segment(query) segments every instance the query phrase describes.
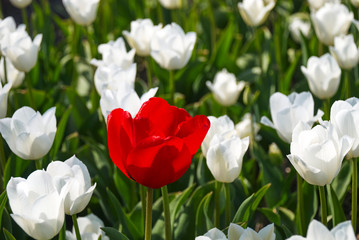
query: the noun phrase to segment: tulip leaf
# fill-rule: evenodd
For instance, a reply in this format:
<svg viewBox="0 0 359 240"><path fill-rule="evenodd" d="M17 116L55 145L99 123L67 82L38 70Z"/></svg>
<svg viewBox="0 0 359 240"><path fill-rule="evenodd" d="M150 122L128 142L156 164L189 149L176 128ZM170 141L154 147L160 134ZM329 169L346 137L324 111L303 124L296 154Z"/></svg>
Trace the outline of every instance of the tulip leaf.
<svg viewBox="0 0 359 240"><path fill-rule="evenodd" d="M6 240L16 240L16 239L7 229L3 228L3 232Z"/></svg>
<svg viewBox="0 0 359 240"><path fill-rule="evenodd" d="M346 161L343 161L342 167L337 176L333 181L331 185L336 194L336 195L338 198L339 202L343 203L343 201L351 182L351 178L352 174L351 175L352 170L350 162L345 160Z"/></svg>
<svg viewBox="0 0 359 240"><path fill-rule="evenodd" d="M268 220L278 226L282 225L281 224L281 218L280 216L275 209L263 208L259 208L258 211L265 215Z"/></svg>
<svg viewBox="0 0 359 240"><path fill-rule="evenodd" d="M328 198L329 208L333 218L333 227L342 222L346 220L344 212L342 206L339 201L337 196L332 186L331 185L327 185Z"/></svg>
<svg viewBox="0 0 359 240"><path fill-rule="evenodd" d="M0 195L0 229L2 226L2 217L5 206L7 201L7 197L6 190Z"/></svg>
<svg viewBox="0 0 359 240"><path fill-rule="evenodd" d="M213 227L213 224L208 214L208 211L210 200L213 194L213 192L209 192L208 194L204 196L197 209L196 214L196 225L197 229L196 230L198 236L198 233L202 234L207 231Z"/></svg>
<svg viewBox="0 0 359 240"><path fill-rule="evenodd" d="M108 227L102 227L104 228L100 228L106 233L106 237L107 236L111 239L126 240L130 239L128 238L123 234L115 229L116 228Z"/></svg>
<svg viewBox="0 0 359 240"><path fill-rule="evenodd" d="M173 201L175 205L175 206L171 211L171 226L174 226L174 222L179 212L179 211L189 197L193 190L195 186L196 185L193 185L189 187L184 191Z"/></svg>

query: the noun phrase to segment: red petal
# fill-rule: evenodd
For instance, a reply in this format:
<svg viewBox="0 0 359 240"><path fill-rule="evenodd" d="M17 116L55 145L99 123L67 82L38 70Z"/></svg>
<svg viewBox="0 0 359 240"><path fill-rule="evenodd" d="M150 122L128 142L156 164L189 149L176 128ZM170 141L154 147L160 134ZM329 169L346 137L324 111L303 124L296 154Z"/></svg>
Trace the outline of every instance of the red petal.
<svg viewBox="0 0 359 240"><path fill-rule="evenodd" d="M144 103L135 118L136 138L139 141L147 137L152 136L159 136L163 138L170 136L174 136L178 126L182 122L192 117L183 109L181 109L174 106L170 106L164 99L154 97ZM141 132L136 130L141 127Z"/></svg>
<svg viewBox="0 0 359 240"><path fill-rule="evenodd" d="M191 155L188 149L181 139L175 137L171 137L164 139L157 137L149 137L135 147L128 157L127 168L130 175L135 181L145 186L152 188L159 188L176 181L187 171L191 163Z"/></svg>
<svg viewBox="0 0 359 240"><path fill-rule="evenodd" d="M182 139L187 146L192 156L197 152L210 127L210 122L206 116L202 115L198 115L194 117L185 122L184 122L180 125L177 133L176 136Z"/></svg>
<svg viewBox="0 0 359 240"><path fill-rule="evenodd" d="M133 120L130 113L119 108L112 111L109 115L107 119L107 132L109 153L110 157L115 164L126 176L130 178L126 168L126 160L129 153L132 149L134 144L134 127Z"/></svg>

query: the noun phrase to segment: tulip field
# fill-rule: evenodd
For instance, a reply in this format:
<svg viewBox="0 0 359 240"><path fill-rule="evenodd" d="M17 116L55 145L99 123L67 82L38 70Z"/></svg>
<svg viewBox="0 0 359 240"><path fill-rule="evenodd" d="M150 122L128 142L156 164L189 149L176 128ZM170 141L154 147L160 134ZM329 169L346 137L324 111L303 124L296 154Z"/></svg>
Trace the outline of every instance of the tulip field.
<svg viewBox="0 0 359 240"><path fill-rule="evenodd" d="M9 240L35 239L106 240L110 239L181 240L354 240L359 239L358 208L359 110L359 0L351 0L92 0L0 0L0 239Z"/></svg>

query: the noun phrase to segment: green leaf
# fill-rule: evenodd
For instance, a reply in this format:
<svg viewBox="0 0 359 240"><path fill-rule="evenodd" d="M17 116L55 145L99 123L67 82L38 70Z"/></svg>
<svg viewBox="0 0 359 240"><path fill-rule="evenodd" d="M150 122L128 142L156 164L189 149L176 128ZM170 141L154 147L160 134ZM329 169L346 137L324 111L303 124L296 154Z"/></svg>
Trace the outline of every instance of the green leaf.
<svg viewBox="0 0 359 240"><path fill-rule="evenodd" d="M16 239L7 229L3 228L4 235L6 240L16 240Z"/></svg>
<svg viewBox="0 0 359 240"><path fill-rule="evenodd" d="M189 197L193 190L195 186L196 185L193 185L189 187L184 191L173 201L175 205L171 211L171 226L174 226L174 222L179 212L179 211Z"/></svg>
<svg viewBox="0 0 359 240"><path fill-rule="evenodd" d="M106 237L107 236L111 239L125 240L129 240L130 239L125 236L125 235L118 231L114 228L108 227L102 227L104 228L100 228L106 233Z"/></svg>
<svg viewBox="0 0 359 240"><path fill-rule="evenodd" d="M62 116L60 121L57 127L57 129L54 142L53 145L50 155L52 159L52 160L56 159L57 152L58 152L61 146L62 140L64 136L65 131L68 119L72 110L72 106L70 105Z"/></svg>
<svg viewBox="0 0 359 240"><path fill-rule="evenodd" d="M214 192L209 192L208 194L204 196L197 209L196 216L196 228L197 234L202 234L207 231L213 227L213 224L208 214L208 209L211 197L213 193Z"/></svg>
<svg viewBox="0 0 359 240"><path fill-rule="evenodd" d="M0 229L2 226L2 215L7 201L7 197L6 190L0 195Z"/></svg>
<svg viewBox="0 0 359 240"><path fill-rule="evenodd" d="M327 185L328 198L328 202L329 208L333 218L333 227L342 222L346 220L342 205L340 203L336 194L331 185Z"/></svg>
<svg viewBox="0 0 359 240"><path fill-rule="evenodd" d="M271 210L273 209L265 208L259 208L258 211L265 215L268 220L276 225L279 226L281 225L281 218L279 214L277 213L275 209Z"/></svg>

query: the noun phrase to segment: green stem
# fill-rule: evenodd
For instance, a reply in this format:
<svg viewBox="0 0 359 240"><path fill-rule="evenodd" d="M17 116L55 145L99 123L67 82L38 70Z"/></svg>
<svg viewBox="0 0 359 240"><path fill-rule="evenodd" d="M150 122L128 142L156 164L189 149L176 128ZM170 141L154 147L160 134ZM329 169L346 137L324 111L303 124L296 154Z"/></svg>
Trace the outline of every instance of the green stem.
<svg viewBox="0 0 359 240"><path fill-rule="evenodd" d="M219 226L220 222L220 194L222 185L221 182L216 181L215 184L215 204L214 221L214 226L218 228L221 226Z"/></svg>
<svg viewBox="0 0 359 240"><path fill-rule="evenodd" d="M297 172L297 212L299 219L299 227L298 231L300 235L304 235L305 231L304 230L304 219L303 215L304 211L303 196L302 186L303 180L299 174Z"/></svg>
<svg viewBox="0 0 359 240"><path fill-rule="evenodd" d="M358 159L354 158L352 160L352 171L353 169L352 178L352 218L351 216L354 232L356 232L357 220L357 184L358 178L357 173L358 169L357 168L357 160Z"/></svg>
<svg viewBox="0 0 359 240"><path fill-rule="evenodd" d="M30 73L25 73L25 79L27 86L27 87L29 94L30 105L35 111L36 109L36 108L33 96L32 87L31 80L29 74Z"/></svg>
<svg viewBox="0 0 359 240"><path fill-rule="evenodd" d="M3 18L2 5L2 1L0 1L0 18L2 19Z"/></svg>
<svg viewBox="0 0 359 240"><path fill-rule="evenodd" d="M225 210L226 226L228 226L230 224L231 214L231 207L230 190L230 184L228 183L226 183L224 184L225 188L225 197L226 201Z"/></svg>
<svg viewBox="0 0 359 240"><path fill-rule="evenodd" d="M89 30L90 26L88 26L84 27L84 28L87 39L89 43L90 51L91 54L90 59L95 58L96 58L96 49L97 49L96 45L94 41L94 37L93 34L91 34Z"/></svg>
<svg viewBox="0 0 359 240"><path fill-rule="evenodd" d="M74 229L75 229L76 237L77 240L81 240L81 237L78 224L76 214L73 214L72 217Z"/></svg>
<svg viewBox="0 0 359 240"><path fill-rule="evenodd" d="M147 188L147 197L146 214L145 231L145 240L149 240L151 239L152 221L152 212L153 194L153 189L151 188Z"/></svg>
<svg viewBox="0 0 359 240"><path fill-rule="evenodd" d="M26 8L27 7L23 8L22 7L21 12L23 21L26 26L27 31L30 33L29 23L28 20L28 16ZM30 34L29 34L30 36L32 35Z"/></svg>
<svg viewBox="0 0 359 240"><path fill-rule="evenodd" d="M324 186L319 186L320 203L321 207L321 220L324 225L327 226L327 206L325 192Z"/></svg>
<svg viewBox="0 0 359 240"><path fill-rule="evenodd" d="M146 211L146 190L144 186L140 184L140 194L142 210L142 224L146 224L145 223ZM141 225L143 226L145 225Z"/></svg>
<svg viewBox="0 0 359 240"><path fill-rule="evenodd" d="M5 77L4 81L5 79L5 83L4 86L7 82L8 83L7 68L7 58L5 57L3 57L4 63L3 67L4 69L4 79Z"/></svg>
<svg viewBox="0 0 359 240"><path fill-rule="evenodd" d="M145 64L147 76L148 87L149 89L153 87L152 76L150 67L149 62L149 57L145 59Z"/></svg>
<svg viewBox="0 0 359 240"><path fill-rule="evenodd" d="M174 97L175 93L174 72L173 70L169 70L169 87L170 97L170 101L169 101L171 105L174 105L175 99L175 95Z"/></svg>
<svg viewBox="0 0 359 240"><path fill-rule="evenodd" d="M66 238L66 219L65 217L63 227L61 228L58 238L58 240L65 240Z"/></svg>
<svg viewBox="0 0 359 240"><path fill-rule="evenodd" d="M35 160L36 169L38 170L42 170L42 160L43 162L42 157L41 159Z"/></svg>
<svg viewBox="0 0 359 240"><path fill-rule="evenodd" d="M329 120L330 118L330 105L331 107L330 99L324 99L323 101L324 119L325 119Z"/></svg>
<svg viewBox="0 0 359 240"><path fill-rule="evenodd" d="M165 186L161 188L161 189L163 200L164 217L165 223L165 238L166 240L170 240L172 239L171 226L171 220L170 215L169 202L167 186Z"/></svg>
<svg viewBox="0 0 359 240"><path fill-rule="evenodd" d="M4 182L3 178L5 170L6 162L5 154L3 144L3 139L0 133L0 171L1 169L0 176L0 189L2 192L3 188L2 190L3 184L3 180Z"/></svg>
<svg viewBox="0 0 359 240"><path fill-rule="evenodd" d="M345 70L344 73L344 78L345 94L345 99L347 99L351 97L351 93L350 74L349 70Z"/></svg>

